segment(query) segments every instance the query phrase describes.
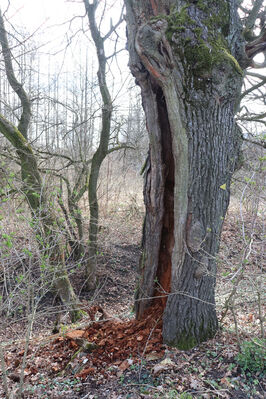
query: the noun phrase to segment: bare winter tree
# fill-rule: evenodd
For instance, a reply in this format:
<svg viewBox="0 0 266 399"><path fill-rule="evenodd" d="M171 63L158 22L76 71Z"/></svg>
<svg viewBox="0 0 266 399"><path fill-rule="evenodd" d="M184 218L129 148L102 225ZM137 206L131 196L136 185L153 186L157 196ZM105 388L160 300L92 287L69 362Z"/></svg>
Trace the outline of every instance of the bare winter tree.
<svg viewBox="0 0 266 399"><path fill-rule="evenodd" d="M163 336L166 343L185 350L215 335L218 326L214 300L216 265L215 257L218 251L223 220L229 203L231 178L239 162L241 142L241 132L234 119L239 107L245 70L250 66L257 66L253 60L256 55L266 50L265 11L262 7L263 0L253 0L251 9L243 8L244 15L241 21L237 9L241 1L231 0L125 0L130 67L140 87L150 140L150 156L146 165L144 195L146 209L141 266L141 274L136 303L137 318L142 318L156 306L160 305L163 311Z"/></svg>
<svg viewBox="0 0 266 399"><path fill-rule="evenodd" d="M23 86L18 80L13 69L12 54L9 46L3 18L0 11L0 40L4 62L6 75L8 82L20 100L21 108L21 113L17 127L0 114L0 131L11 144L16 151L19 160L23 185L23 192L30 208L32 216L32 221L35 231L38 243L49 255L50 267L55 270L54 288L62 301L70 311L72 319L75 320L80 317L79 302L70 283L65 265L64 244L60 230L60 224L56 218L46 196L45 187L38 165L37 159L33 150L28 140L29 125L31 120L31 101ZM59 230L54 230L56 225Z"/></svg>
<svg viewBox="0 0 266 399"><path fill-rule="evenodd" d="M115 25L111 25L110 30L104 35L102 35L96 21L96 11L99 4L99 0L93 0L91 4L88 0L84 0L85 9L88 17L91 35L96 49L98 64L98 70L97 74L99 87L101 95L102 103L101 126L100 139L98 147L92 158L88 187L89 204L90 212L89 241L89 258L86 269L89 288L94 288L96 281L96 265L97 243L98 227L99 209L97 195L97 188L100 169L103 161L109 152L108 150L111 131L111 121L113 109L113 102L108 85L106 77L109 56L108 58L105 51L105 42L113 33L122 22L122 14Z"/></svg>

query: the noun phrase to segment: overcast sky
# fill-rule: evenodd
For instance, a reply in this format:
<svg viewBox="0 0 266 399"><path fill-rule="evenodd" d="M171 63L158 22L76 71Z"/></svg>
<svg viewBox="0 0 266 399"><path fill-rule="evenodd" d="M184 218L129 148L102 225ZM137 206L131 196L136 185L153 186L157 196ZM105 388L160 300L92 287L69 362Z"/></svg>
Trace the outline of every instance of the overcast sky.
<svg viewBox="0 0 266 399"><path fill-rule="evenodd" d="M50 71L58 73L77 71L80 64L85 65L85 59L87 55L89 64L93 64L93 69L96 77L97 65L96 54L90 36L87 17L84 17L85 13L85 8L82 0L9 0L1 0L1 9L3 14L7 9L6 16L7 21L6 26L7 30L11 29L8 23L17 29L23 27L29 36L29 44L33 41L39 48L38 52L41 58L41 63L40 67L45 73L49 63ZM114 97L119 91L119 98L125 93L127 83L120 93L122 79L129 81L128 56L127 51L123 51L119 56L119 61L113 60L111 66L113 74L116 78L112 88ZM101 27L104 34L109 30L111 17L114 25L120 16L121 8L121 0L109 0L109 8L106 9L105 16L105 20ZM125 25L120 28L119 35L124 38L121 41L121 47L125 49ZM106 52L107 56L113 52L113 48L107 40L106 45ZM101 10L99 6L98 10L99 14Z"/></svg>
<svg viewBox="0 0 266 399"><path fill-rule="evenodd" d="M43 27L62 22L73 16L75 9L84 13L84 7L82 3L67 2L64 0L10 0L10 3L8 11L8 17L12 23L17 23L21 25L27 26L29 30L33 31L42 26ZM1 0L2 13L8 8L8 0Z"/></svg>
<svg viewBox="0 0 266 399"><path fill-rule="evenodd" d="M94 65L95 73L97 68L95 58L94 48L90 43L87 18L75 18L73 21L73 17L81 16L85 14L83 0L1 0L1 8L3 13L8 9L6 16L8 21L16 28L23 27L30 35L34 33L33 40L38 43L47 44L40 48L40 50L44 56L42 62L42 67L46 69L47 58L47 54L52 54L54 69L58 69L58 64L62 70L67 69L68 71L76 68L81 59L83 53L89 52L89 56ZM106 12L106 21L102 28L108 29L111 16L114 24L119 14L121 0L109 0L112 5ZM128 55L125 50L119 57L119 65L123 73L128 74L129 72L127 67ZM117 79L120 73L114 62L112 68ZM125 44L125 27L122 27L120 33L124 38L123 47ZM71 44L65 54L66 43L71 39ZM265 69L256 71L262 74L265 73ZM263 62L263 56L256 60L259 62ZM78 34L76 33L83 27L83 31ZM71 28L68 22L72 20ZM121 82L118 85L120 88Z"/></svg>

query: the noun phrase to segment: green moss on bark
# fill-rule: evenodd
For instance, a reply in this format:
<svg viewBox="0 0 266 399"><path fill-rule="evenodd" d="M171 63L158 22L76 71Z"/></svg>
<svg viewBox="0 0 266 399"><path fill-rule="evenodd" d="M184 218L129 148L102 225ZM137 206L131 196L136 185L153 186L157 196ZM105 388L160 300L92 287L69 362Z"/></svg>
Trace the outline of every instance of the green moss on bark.
<svg viewBox="0 0 266 399"><path fill-rule="evenodd" d="M186 25L190 23L192 25L193 21L188 15L187 10L188 6L184 6L180 11L173 11L167 16L165 18L168 23L168 28L166 34L167 39L171 41L173 34L179 32L185 31L185 29Z"/></svg>
<svg viewBox="0 0 266 399"><path fill-rule="evenodd" d="M210 74L214 67L221 65L224 63L229 63L239 74L243 75L243 72L238 62L232 55L226 47L221 38L218 38L217 41L211 41L207 44L201 39L199 39L199 46L193 46L188 43L185 44L184 51L185 60L191 67L194 71L195 75L201 76L205 76Z"/></svg>
<svg viewBox="0 0 266 399"><path fill-rule="evenodd" d="M209 322L207 327L204 326L203 320L199 328L195 325L191 324L188 329L184 330L184 331L179 333L177 337L171 342L166 342L169 346L176 347L181 350L189 350L193 348L197 345L209 339L213 338L217 330L217 322Z"/></svg>
<svg viewBox="0 0 266 399"><path fill-rule="evenodd" d="M214 67L216 67L226 63L231 65L239 74L243 75L243 72L238 62L233 56L230 51L226 38L229 35L230 19L228 3L214 0L206 4L206 1L200 0L192 7L196 7L202 13L206 13L206 18L203 18L204 25L200 25L198 21L191 18L189 12L190 2L179 10L171 10L170 14L163 17L168 23L168 27L166 33L166 37L176 49L178 54L182 58L186 65L190 66L194 75L201 77L209 77ZM210 7L214 8L210 15Z"/></svg>

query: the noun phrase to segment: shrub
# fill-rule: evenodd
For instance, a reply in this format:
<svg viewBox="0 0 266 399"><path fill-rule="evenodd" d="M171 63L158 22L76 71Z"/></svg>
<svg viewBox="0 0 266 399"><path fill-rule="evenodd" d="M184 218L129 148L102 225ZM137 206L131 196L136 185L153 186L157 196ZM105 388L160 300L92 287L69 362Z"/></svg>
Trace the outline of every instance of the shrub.
<svg viewBox="0 0 266 399"><path fill-rule="evenodd" d="M236 358L238 364L244 371L248 371L252 373L265 373L265 359L266 361L265 347L266 339L255 339L252 341L246 341L242 343L241 348L241 352L237 356L237 360Z"/></svg>

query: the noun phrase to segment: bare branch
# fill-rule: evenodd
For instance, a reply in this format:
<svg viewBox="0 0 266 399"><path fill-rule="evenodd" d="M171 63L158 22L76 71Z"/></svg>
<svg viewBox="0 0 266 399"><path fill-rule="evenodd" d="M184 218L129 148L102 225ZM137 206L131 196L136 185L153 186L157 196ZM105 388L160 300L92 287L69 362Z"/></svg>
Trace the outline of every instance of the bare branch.
<svg viewBox="0 0 266 399"><path fill-rule="evenodd" d="M256 90L262 86L264 86L266 82L266 77L264 77L264 79L260 82L257 84L252 86L248 89L242 93L239 99L239 102L241 102L244 97L245 97L252 92Z"/></svg>
<svg viewBox="0 0 266 399"><path fill-rule="evenodd" d="M48 151L42 151L37 149L37 153L38 153L51 156L53 157L57 157L65 159L69 161L71 163L67 165L71 166L69 165L71 164L76 164L82 162L79 160L73 160L71 157L64 154L57 153Z"/></svg>
<svg viewBox="0 0 266 399"><path fill-rule="evenodd" d="M8 44L7 35L4 24L4 22L1 11L0 9L0 40L2 48L7 78L10 85L15 92L18 96L21 102L22 106L22 112L19 123L18 128L22 135L27 139L27 132L31 117L31 104L27 94L24 89L21 83L19 83L14 73L12 62L11 52Z"/></svg>
<svg viewBox="0 0 266 399"><path fill-rule="evenodd" d="M130 146L126 144L121 144L119 145L109 149L108 151L108 155L109 154L116 151L123 149L131 149L136 150L136 147Z"/></svg>
<svg viewBox="0 0 266 399"><path fill-rule="evenodd" d="M264 140L259 141L261 142L256 141L243 137L243 140L252 144L256 145L265 149L266 147L266 141Z"/></svg>
<svg viewBox="0 0 266 399"><path fill-rule="evenodd" d="M103 38L103 42L104 41L111 36L111 35L118 27L122 22L123 22L124 18L123 14L124 8L123 6L121 12L118 22L113 26L112 23L109 31Z"/></svg>
<svg viewBox="0 0 266 399"><path fill-rule="evenodd" d="M249 76L264 80L266 79L265 75L263 75L256 73L248 71L246 71L246 75Z"/></svg>
<svg viewBox="0 0 266 399"><path fill-rule="evenodd" d="M260 35L254 40L250 42L246 45L246 53L248 57L248 58L252 60L257 54L264 53L266 52L266 29L264 29Z"/></svg>
<svg viewBox="0 0 266 399"><path fill-rule="evenodd" d="M247 29L252 29L254 26L255 22L258 17L258 15L263 4L264 0L255 0L254 4L252 8L249 12L249 14L246 20L246 22L245 24Z"/></svg>

